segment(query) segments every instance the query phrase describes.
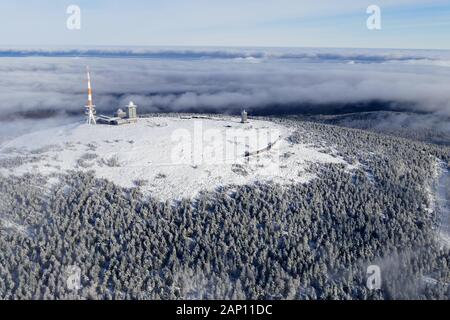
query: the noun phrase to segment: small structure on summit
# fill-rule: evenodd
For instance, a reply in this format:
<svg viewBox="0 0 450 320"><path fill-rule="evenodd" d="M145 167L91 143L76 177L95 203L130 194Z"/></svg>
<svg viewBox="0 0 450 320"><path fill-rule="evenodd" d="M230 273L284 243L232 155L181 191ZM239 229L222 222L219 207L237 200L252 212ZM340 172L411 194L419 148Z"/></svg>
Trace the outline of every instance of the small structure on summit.
<svg viewBox="0 0 450 320"><path fill-rule="evenodd" d="M241 123L248 123L248 115L246 111L245 112L245 108L241 113Z"/></svg>
<svg viewBox="0 0 450 320"><path fill-rule="evenodd" d="M127 113L125 112L120 108L114 113L114 117L123 118L127 117Z"/></svg>
<svg viewBox="0 0 450 320"><path fill-rule="evenodd" d="M134 101L130 101L127 107L127 118L130 119L137 119L137 106L132 102Z"/></svg>
<svg viewBox="0 0 450 320"><path fill-rule="evenodd" d="M98 123L113 125L119 125L131 123L136 123L138 118L137 111L137 105L135 105L131 100L128 105L125 107L127 111L124 111L120 108L115 112L113 117L106 116L104 115L100 115L97 119Z"/></svg>

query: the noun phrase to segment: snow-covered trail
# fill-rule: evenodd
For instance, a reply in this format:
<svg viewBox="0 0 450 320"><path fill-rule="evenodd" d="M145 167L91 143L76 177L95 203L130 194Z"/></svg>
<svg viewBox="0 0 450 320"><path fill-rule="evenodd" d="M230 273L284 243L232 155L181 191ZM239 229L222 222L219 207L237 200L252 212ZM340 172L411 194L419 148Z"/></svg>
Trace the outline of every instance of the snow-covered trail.
<svg viewBox="0 0 450 320"><path fill-rule="evenodd" d="M438 209L440 222L439 231L440 240L445 247L450 247L450 201L449 197L450 193L450 171L446 169L442 171L438 181L436 193L436 204Z"/></svg>

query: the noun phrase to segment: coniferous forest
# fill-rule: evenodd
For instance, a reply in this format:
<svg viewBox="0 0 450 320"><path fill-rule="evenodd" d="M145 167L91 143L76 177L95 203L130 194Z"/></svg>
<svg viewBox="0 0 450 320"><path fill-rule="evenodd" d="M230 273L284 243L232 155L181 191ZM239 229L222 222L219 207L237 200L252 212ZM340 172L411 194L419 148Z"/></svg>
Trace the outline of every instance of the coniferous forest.
<svg viewBox="0 0 450 320"><path fill-rule="evenodd" d="M0 177L0 299L432 299L450 299L450 250L439 242L440 208L432 201L436 182L450 162L450 148L374 133L320 124L278 118L273 120L297 128L290 141L318 145L326 152L341 156L355 167L351 170L337 163L313 167L318 177L305 184L282 186L270 182L244 186L226 186L214 191L204 192L194 199L163 203L143 195L139 188L126 189L94 177L93 173L76 171L58 177L34 175ZM381 290L369 290L366 285L368 265L380 265L382 281ZM66 286L68 266L78 266L81 271L81 288L73 291ZM49 189L44 187L50 179L60 179Z"/></svg>

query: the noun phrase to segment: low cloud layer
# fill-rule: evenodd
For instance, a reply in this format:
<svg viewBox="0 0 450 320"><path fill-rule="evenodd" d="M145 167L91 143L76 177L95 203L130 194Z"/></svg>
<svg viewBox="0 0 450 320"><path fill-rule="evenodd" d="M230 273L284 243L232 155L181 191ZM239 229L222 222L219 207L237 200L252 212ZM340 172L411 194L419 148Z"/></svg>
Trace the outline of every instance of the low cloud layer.
<svg viewBox="0 0 450 320"><path fill-rule="evenodd" d="M89 65L92 71L95 103L101 112L110 112L132 100L138 104L141 112L165 112L174 111L234 113L245 107L255 114L281 113L324 112L350 106L355 109L383 105L387 108L406 108L411 111L436 113L450 117L450 52L440 51L304 49L233 49L149 49L137 48L126 50L115 48L82 50L0 49L0 107L4 116L15 114L35 114L44 110L50 114L64 112L82 115L86 97L85 65Z"/></svg>

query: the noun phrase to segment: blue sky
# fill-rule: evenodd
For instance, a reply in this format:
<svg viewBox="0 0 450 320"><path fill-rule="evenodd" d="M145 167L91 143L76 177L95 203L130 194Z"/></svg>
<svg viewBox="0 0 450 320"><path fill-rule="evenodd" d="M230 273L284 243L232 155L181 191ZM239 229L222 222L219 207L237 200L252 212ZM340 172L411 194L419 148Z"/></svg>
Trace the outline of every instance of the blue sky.
<svg viewBox="0 0 450 320"><path fill-rule="evenodd" d="M0 46L110 46L114 45L133 46L246 46L326 47L450 49L450 0L316 0L152 0L130 0L126 1L110 0L2 0L0 4ZM382 30L371 31L366 28L366 8L373 3L381 7L382 13ZM66 28L66 8L72 4L80 5L82 30L70 31Z"/></svg>

